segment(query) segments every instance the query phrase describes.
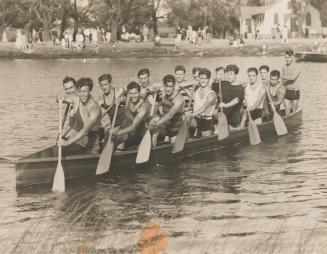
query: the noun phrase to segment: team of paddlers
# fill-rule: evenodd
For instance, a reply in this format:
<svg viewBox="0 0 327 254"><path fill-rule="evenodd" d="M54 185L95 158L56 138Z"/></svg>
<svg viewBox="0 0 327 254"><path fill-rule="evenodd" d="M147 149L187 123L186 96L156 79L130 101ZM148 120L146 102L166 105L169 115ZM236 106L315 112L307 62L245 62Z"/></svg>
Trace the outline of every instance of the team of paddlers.
<svg viewBox="0 0 327 254"><path fill-rule="evenodd" d="M294 59L294 54L293 50L286 50L285 55L285 64L281 70L270 70L269 66L263 64L259 69L253 67L247 68L248 82L240 82L238 78L239 68L235 65L215 68L215 76L211 82L211 71L206 68L193 67L192 74L194 79L190 82L185 79L186 68L181 65L175 66L174 75L164 75L162 82L155 84L150 83L150 69L141 69L138 73L138 82L130 82L125 89L113 87L111 74L102 74L98 79L103 95L97 100L92 97L93 82L91 78L81 78L77 81L73 78L67 77L62 81L66 96L57 98L67 104L65 115L68 124L65 132L62 136L61 145L67 146L73 143L77 143L92 153L99 153L110 136L116 149L136 148L140 143L146 131L150 130L152 134L152 146L156 145L158 141L175 142L176 137L184 122L187 122L188 137L193 138L212 135L219 133L219 120L218 113L223 112L226 117L229 130L241 128L247 125L249 116L257 124L272 119L274 112L284 115L297 110L300 96L299 87L299 80L300 70Z"/></svg>

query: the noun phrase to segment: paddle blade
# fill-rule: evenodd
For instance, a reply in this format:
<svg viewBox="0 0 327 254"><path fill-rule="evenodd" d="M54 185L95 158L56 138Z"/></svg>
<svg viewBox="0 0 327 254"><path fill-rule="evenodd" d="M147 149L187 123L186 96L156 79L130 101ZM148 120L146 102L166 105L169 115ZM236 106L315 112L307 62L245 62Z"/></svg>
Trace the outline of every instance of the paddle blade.
<svg viewBox="0 0 327 254"><path fill-rule="evenodd" d="M277 133L278 136L285 135L289 132L288 131L284 121L280 115L275 111L274 114L273 118L275 129Z"/></svg>
<svg viewBox="0 0 327 254"><path fill-rule="evenodd" d="M253 120L251 119L250 118L248 125L248 129L249 137L251 145L256 145L262 142L261 141L261 140L259 132L257 126Z"/></svg>
<svg viewBox="0 0 327 254"><path fill-rule="evenodd" d="M104 173L108 172L110 167L112 155L113 153L113 143L110 136L103 150L99 159L96 171L96 175L104 174Z"/></svg>
<svg viewBox="0 0 327 254"><path fill-rule="evenodd" d="M229 135L229 129L226 115L222 112L219 112L218 115L218 124L217 128L218 132L218 140L222 140L228 137Z"/></svg>
<svg viewBox="0 0 327 254"><path fill-rule="evenodd" d="M172 151L173 154L183 151L184 147L184 145L186 142L188 138L189 130L188 125L188 121L189 120L185 119L176 136L176 138Z"/></svg>
<svg viewBox="0 0 327 254"><path fill-rule="evenodd" d="M139 146L139 147L136 159L136 163L144 163L148 161L150 156L151 146L151 134L149 130L147 130Z"/></svg>
<svg viewBox="0 0 327 254"><path fill-rule="evenodd" d="M64 192L65 190L65 178L63 168L60 161L58 161L57 169L56 170L54 179L53 184L52 191L57 192Z"/></svg>

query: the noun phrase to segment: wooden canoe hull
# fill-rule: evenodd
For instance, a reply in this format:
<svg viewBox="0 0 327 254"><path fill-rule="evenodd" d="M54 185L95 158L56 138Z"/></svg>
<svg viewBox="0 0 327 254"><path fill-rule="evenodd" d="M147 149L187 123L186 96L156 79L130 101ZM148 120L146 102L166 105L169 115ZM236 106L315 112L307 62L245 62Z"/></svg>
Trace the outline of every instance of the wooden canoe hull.
<svg viewBox="0 0 327 254"><path fill-rule="evenodd" d="M312 62L323 63L327 62L327 54L322 53L306 52L299 52L295 53L296 62Z"/></svg>
<svg viewBox="0 0 327 254"><path fill-rule="evenodd" d="M52 183L57 165L57 147L53 146L16 161L16 188L49 183ZM239 130L231 131L229 137L223 140L218 141L217 135L208 137L198 138L188 141L185 145L183 151L175 154L171 154L172 148L172 144L167 144L161 145L151 150L150 162L157 163L164 163L171 160L190 156L199 153L212 150L226 146L242 143L249 144L248 129L244 128ZM66 181L81 178L85 178L94 179L97 165L99 159L99 155L86 154L80 146L76 145L63 148L62 164L65 174ZM129 150L114 153L111 164L110 172L119 172L133 169L135 165L137 150ZM290 132L302 124L302 109L283 118L290 134ZM269 121L257 126L263 140L270 136L277 136L275 131L273 122Z"/></svg>

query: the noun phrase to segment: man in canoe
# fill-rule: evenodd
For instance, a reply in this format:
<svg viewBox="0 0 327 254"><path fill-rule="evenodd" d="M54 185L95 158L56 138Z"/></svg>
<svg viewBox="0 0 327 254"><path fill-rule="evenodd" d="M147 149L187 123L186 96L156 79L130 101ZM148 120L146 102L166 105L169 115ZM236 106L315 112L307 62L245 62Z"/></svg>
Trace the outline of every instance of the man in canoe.
<svg viewBox="0 0 327 254"><path fill-rule="evenodd" d="M154 129L154 134L164 137L168 137L173 144L176 136L183 122L183 116L184 102L183 97L179 94L175 92L175 80L174 76L170 75L166 75L163 79L164 89L164 95L160 104L159 110L157 114L151 121L149 125L150 129Z"/></svg>
<svg viewBox="0 0 327 254"><path fill-rule="evenodd" d="M261 65L259 68L260 75L261 77L261 81L263 85L267 88L269 85L269 70L270 70L268 65ZM270 115L268 99L266 96L263 103L263 119L269 119L269 115Z"/></svg>
<svg viewBox="0 0 327 254"><path fill-rule="evenodd" d="M270 74L270 80L268 84L268 91L273 104L278 114L283 115L285 114L284 107L284 99L286 91L286 87L282 85L280 81L280 72L277 70L272 70ZM272 117L273 112L270 108L270 114Z"/></svg>
<svg viewBox="0 0 327 254"><path fill-rule="evenodd" d="M150 73L149 69L145 68L140 70L139 69L138 75L139 83L141 87L141 98L145 100L149 99L152 100L153 98L151 92L157 92L162 88L161 85L152 83L150 80Z"/></svg>
<svg viewBox="0 0 327 254"><path fill-rule="evenodd" d="M250 67L247 72L248 74L249 81L246 85L244 91L244 99L246 107L246 108L250 113L251 117L256 124L258 124L262 123L263 109L263 102L265 98L266 94L266 89L262 82L258 80L258 72L257 68L253 67ZM245 117L248 114L244 114Z"/></svg>
<svg viewBox="0 0 327 254"><path fill-rule="evenodd" d="M191 110L192 106L193 95L194 89L194 84L189 83L191 82L186 81L185 76L186 70L184 66L180 65L179 65L175 67L175 75L176 85L176 89L183 98L185 102L185 111L187 111Z"/></svg>
<svg viewBox="0 0 327 254"><path fill-rule="evenodd" d="M222 102L220 102L219 107L222 107L225 114L227 118L228 124L230 129L234 129L239 127L242 119L241 114L241 109L243 101L244 96L244 92L243 83L238 80L238 76L239 70L238 66L234 65L228 65L226 68L225 78L222 82L221 94L222 96Z"/></svg>
<svg viewBox="0 0 327 254"><path fill-rule="evenodd" d="M66 133L61 142L62 146L67 146L73 143L77 143L83 147L88 151L94 154L99 153L99 141L98 130L100 125L101 113L101 109L98 103L93 98L91 95L92 87L93 89L93 83L92 79L88 78L82 78L77 81L79 100L77 105L75 105L71 113L71 117L73 120L72 125L68 132Z"/></svg>
<svg viewBox="0 0 327 254"><path fill-rule="evenodd" d="M77 105L77 103L79 100L79 98L77 92L77 84L75 79L71 77L67 76L63 79L63 86L65 93L65 95L63 96L57 96L57 103L60 98L64 103L66 103L67 104L64 117L64 121L65 123L66 117L71 115L70 113L73 109L73 105ZM68 125L68 131L71 126L72 126L73 120L70 116L69 118ZM64 123L63 124L64 127Z"/></svg>
<svg viewBox="0 0 327 254"><path fill-rule="evenodd" d="M191 117L194 117L196 121L196 125L198 132L200 132L202 136L208 136L212 135L213 131L213 116L217 99L214 91L210 87L209 83L211 75L210 70L204 68L200 70L199 74L200 86L197 90L194 95L194 111L191 115Z"/></svg>
<svg viewBox="0 0 327 254"><path fill-rule="evenodd" d="M99 105L100 104L102 112L102 115L106 114L101 120L101 127L99 131L100 141L102 145L104 137L106 132L108 132L111 127L111 123L112 123L116 106L114 103L118 97L124 96L124 92L123 89L114 87L112 85L112 76L109 74L103 74L98 78L98 82L103 93L98 100ZM120 103L117 114L115 126L113 127L120 126L123 120L124 116L124 109L125 111L124 103Z"/></svg>
<svg viewBox="0 0 327 254"><path fill-rule="evenodd" d="M148 115L149 107L145 101L141 97L141 87L137 82L132 82L127 85L127 87L129 102L126 107L125 112L124 119L121 126L113 128L110 131L114 136L115 143L118 149L122 149L127 148L133 146L137 146L141 141L145 130L145 126L146 118Z"/></svg>
<svg viewBox="0 0 327 254"><path fill-rule="evenodd" d="M295 61L294 52L294 51L290 49L285 52L285 59L286 63L282 68L282 84L286 87L285 102L286 110L286 114L290 113L290 111L294 112L297 110L300 97L299 83L300 69L298 65Z"/></svg>

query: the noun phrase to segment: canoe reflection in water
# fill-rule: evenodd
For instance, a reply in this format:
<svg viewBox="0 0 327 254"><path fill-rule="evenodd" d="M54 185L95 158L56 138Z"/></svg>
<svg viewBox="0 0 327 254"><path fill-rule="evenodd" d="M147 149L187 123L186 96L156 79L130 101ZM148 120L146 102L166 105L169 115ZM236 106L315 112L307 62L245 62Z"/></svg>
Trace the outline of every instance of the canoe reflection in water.
<svg viewBox="0 0 327 254"><path fill-rule="evenodd" d="M160 144L151 151L150 163L166 163L175 159L191 156L195 154L237 144L249 144L248 128L244 128L231 131L229 137L223 140L218 140L217 135L206 137L195 138L188 141L185 145L184 150L176 154L172 154L172 145L166 143ZM16 161L16 189L35 185L44 184L52 184L57 163L57 146L53 146L41 151L20 159ZM64 169L66 181L82 178L95 178L97 164L99 159L99 155L88 154L78 144L74 144L63 149L62 164ZM113 155L110 168L110 172L124 172L134 169L137 152L134 148L133 150L116 151ZM284 117L285 123L290 134L302 124L302 109L301 109ZM264 143L265 138L273 136L277 137L273 121L269 121L257 126Z"/></svg>

